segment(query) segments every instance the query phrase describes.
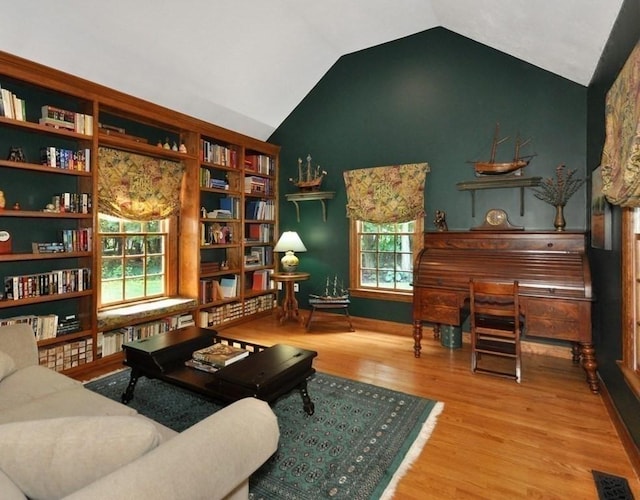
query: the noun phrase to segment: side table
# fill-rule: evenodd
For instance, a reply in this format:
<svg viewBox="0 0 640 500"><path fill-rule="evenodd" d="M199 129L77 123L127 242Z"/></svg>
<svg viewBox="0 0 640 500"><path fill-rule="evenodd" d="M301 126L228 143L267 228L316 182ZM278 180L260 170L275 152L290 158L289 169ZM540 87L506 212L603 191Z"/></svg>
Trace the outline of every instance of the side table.
<svg viewBox="0 0 640 500"><path fill-rule="evenodd" d="M274 281L283 283L284 289L284 296L281 309L279 313L279 320L281 325L286 319L296 319L301 325L304 324L304 319L299 315L298 302L295 296L294 284L300 281L308 280L310 277L310 273L298 272L291 273L274 273L270 276Z"/></svg>

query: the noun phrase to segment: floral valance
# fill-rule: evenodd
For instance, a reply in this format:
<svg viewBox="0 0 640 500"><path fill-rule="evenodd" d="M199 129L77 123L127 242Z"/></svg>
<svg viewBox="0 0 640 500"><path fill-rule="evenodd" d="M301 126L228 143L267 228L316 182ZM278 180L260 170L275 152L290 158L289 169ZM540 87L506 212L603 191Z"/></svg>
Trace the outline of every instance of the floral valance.
<svg viewBox="0 0 640 500"><path fill-rule="evenodd" d="M424 190L426 177L429 167L427 163L409 164L377 167L347 171L343 173L347 197L347 217L369 222L380 223L406 222L424 216Z"/></svg>
<svg viewBox="0 0 640 500"><path fill-rule="evenodd" d="M609 91L606 100L606 139L601 160L602 170L603 192L610 203L621 206L634 207L640 206L640 43L638 43Z"/></svg>
<svg viewBox="0 0 640 500"><path fill-rule="evenodd" d="M102 213L126 219L144 221L162 219L178 213L180 209L180 194L184 168L181 162L170 161L108 148L101 147L98 151L98 210Z"/></svg>

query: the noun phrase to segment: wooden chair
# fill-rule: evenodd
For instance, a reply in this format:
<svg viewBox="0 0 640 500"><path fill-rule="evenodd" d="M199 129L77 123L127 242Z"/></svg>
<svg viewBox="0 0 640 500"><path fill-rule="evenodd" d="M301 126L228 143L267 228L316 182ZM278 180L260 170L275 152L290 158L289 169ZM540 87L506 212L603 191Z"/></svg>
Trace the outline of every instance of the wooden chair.
<svg viewBox="0 0 640 500"><path fill-rule="evenodd" d="M521 380L521 350L520 341L523 324L519 306L518 281L502 282L472 279L470 283L471 365L472 372L481 372L515 379L519 384ZM514 370L509 370L505 367L504 358L512 359L515 363ZM485 354L486 357L479 367L479 362ZM496 357L503 358L500 362Z"/></svg>

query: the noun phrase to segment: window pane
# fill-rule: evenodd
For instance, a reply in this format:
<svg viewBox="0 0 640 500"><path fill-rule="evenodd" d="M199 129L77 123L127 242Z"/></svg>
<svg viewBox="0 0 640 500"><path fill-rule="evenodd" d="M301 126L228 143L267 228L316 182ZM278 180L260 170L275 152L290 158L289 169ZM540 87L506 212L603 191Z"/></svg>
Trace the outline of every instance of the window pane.
<svg viewBox="0 0 640 500"><path fill-rule="evenodd" d="M101 237L102 245L102 256L116 256L121 255L122 251L123 243L123 238L114 236L114 237Z"/></svg>
<svg viewBox="0 0 640 500"><path fill-rule="evenodd" d="M164 228L163 227L163 221L150 221L146 223L146 232L155 233L162 232Z"/></svg>
<svg viewBox="0 0 640 500"><path fill-rule="evenodd" d="M362 235L360 241L361 239L361 247L362 251L376 250L377 244L377 236L375 235Z"/></svg>
<svg viewBox="0 0 640 500"><path fill-rule="evenodd" d="M164 237L159 235L157 236L148 236L146 239L147 250L146 248L147 253L152 254L161 254L164 250L163 244L164 242Z"/></svg>
<svg viewBox="0 0 640 500"><path fill-rule="evenodd" d="M136 233L142 232L142 224L141 222L133 221L123 221L123 231L127 233Z"/></svg>
<svg viewBox="0 0 640 500"><path fill-rule="evenodd" d="M147 275L151 275L160 274L164 273L164 260L162 256L147 257L147 267L146 271Z"/></svg>
<svg viewBox="0 0 640 500"><path fill-rule="evenodd" d="M121 301L124 299L123 294L122 283L120 280L116 281L107 281L103 280L101 284L101 299L103 304L108 304Z"/></svg>
<svg viewBox="0 0 640 500"><path fill-rule="evenodd" d="M147 295L160 295L164 294L164 276L160 275L152 276L148 277L147 282Z"/></svg>
<svg viewBox="0 0 640 500"><path fill-rule="evenodd" d="M131 236L126 238L126 255L139 255L143 253L144 247L144 237L136 235L137 236Z"/></svg>
<svg viewBox="0 0 640 500"><path fill-rule="evenodd" d="M131 277L144 276L144 263L142 257L136 257L134 258L130 258L125 260L125 275L127 278Z"/></svg>
<svg viewBox="0 0 640 500"><path fill-rule="evenodd" d="M137 278L129 278L125 279L125 299L128 300L145 297L145 291L144 280L141 276Z"/></svg>

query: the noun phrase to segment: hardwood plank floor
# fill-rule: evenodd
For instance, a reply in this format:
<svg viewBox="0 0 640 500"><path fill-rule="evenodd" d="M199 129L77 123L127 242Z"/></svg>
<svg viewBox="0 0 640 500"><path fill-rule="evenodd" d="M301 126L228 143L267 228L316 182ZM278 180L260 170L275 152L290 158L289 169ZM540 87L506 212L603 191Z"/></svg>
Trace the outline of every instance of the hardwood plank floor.
<svg viewBox="0 0 640 500"><path fill-rule="evenodd" d="M591 473L592 469L624 477L628 480L634 495L640 499L640 484L600 397L589 392L583 370L567 360L543 355L525 354L523 360L523 379L521 385L504 378L470 373L470 349L466 341L461 349L446 349L432 338L432 330L425 328L421 358L414 358L411 326L353 318L355 332L347 332L345 320L333 315L315 319L310 332L291 320L280 326L273 316L219 330L225 335L267 345L285 343L319 351L313 366L319 371L357 380L444 402L445 406L432 436L412 468L399 484L395 499L599 499Z"/></svg>

